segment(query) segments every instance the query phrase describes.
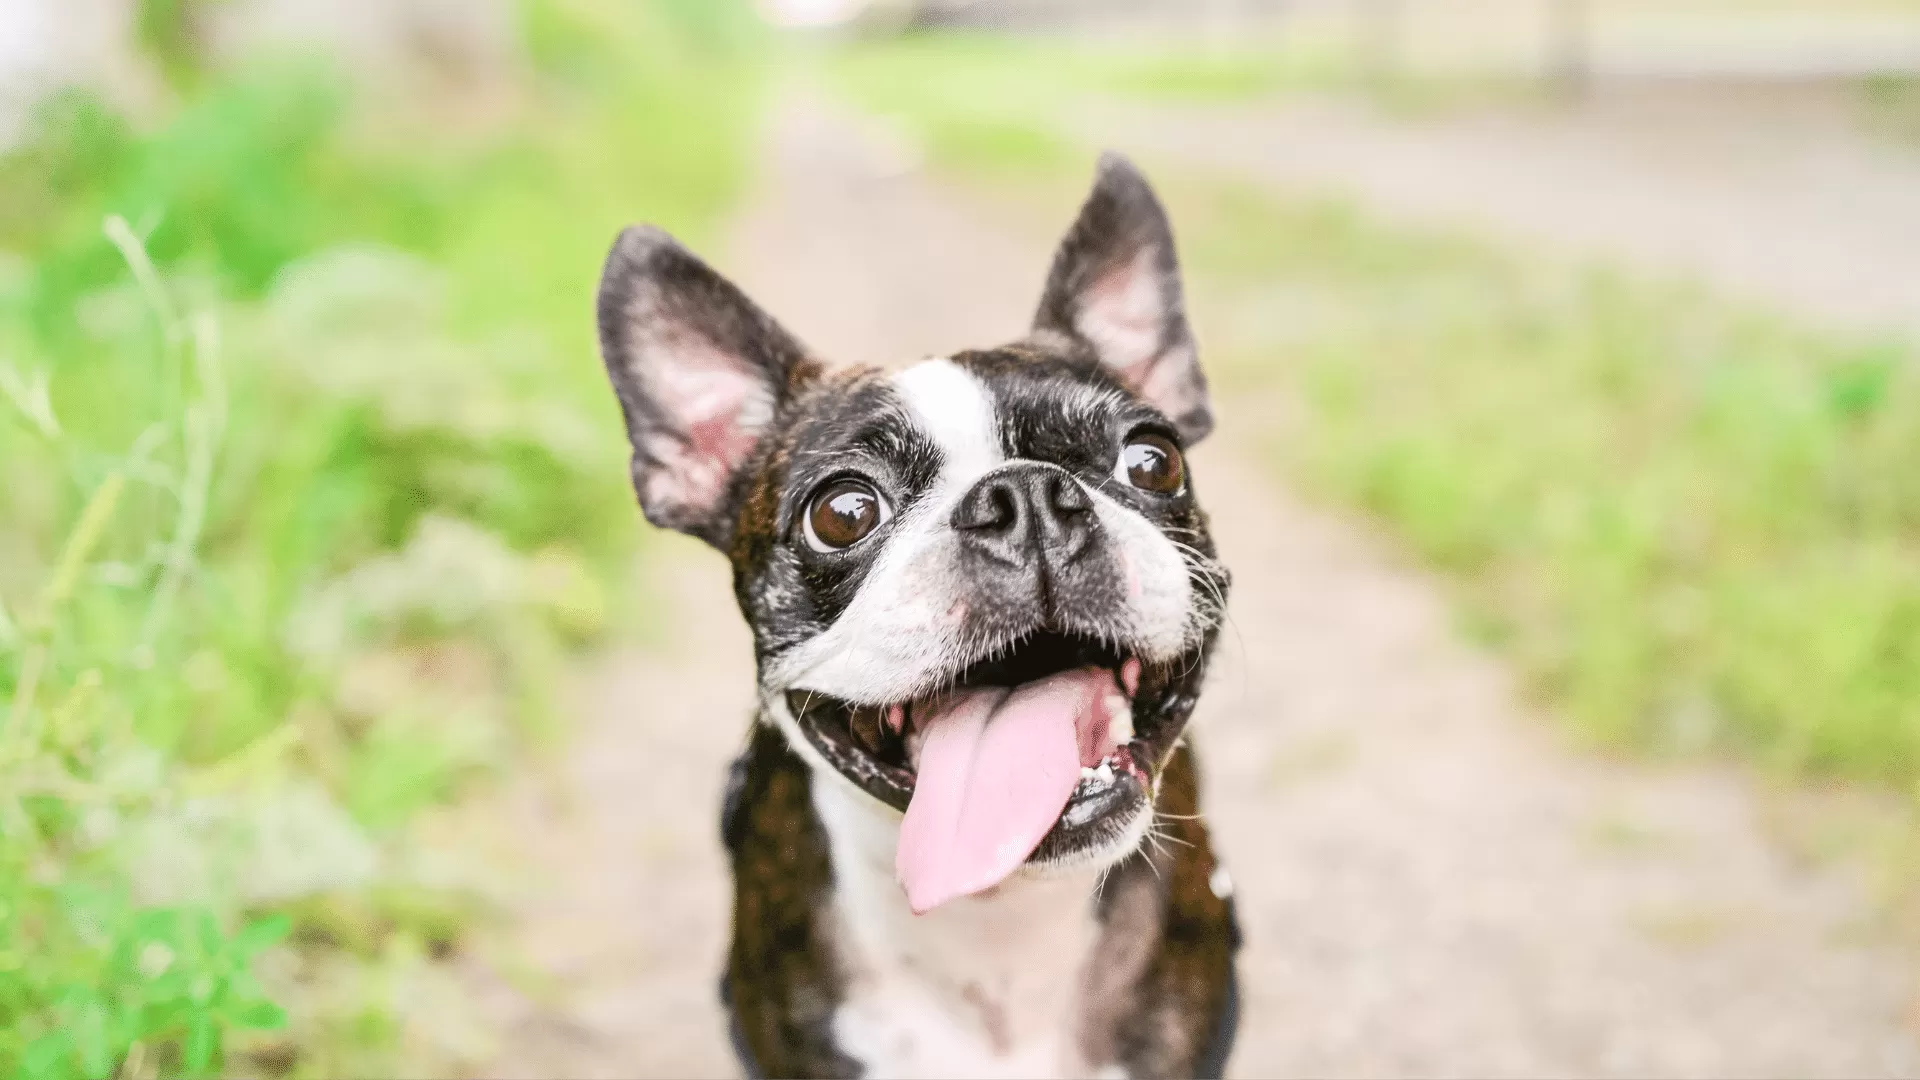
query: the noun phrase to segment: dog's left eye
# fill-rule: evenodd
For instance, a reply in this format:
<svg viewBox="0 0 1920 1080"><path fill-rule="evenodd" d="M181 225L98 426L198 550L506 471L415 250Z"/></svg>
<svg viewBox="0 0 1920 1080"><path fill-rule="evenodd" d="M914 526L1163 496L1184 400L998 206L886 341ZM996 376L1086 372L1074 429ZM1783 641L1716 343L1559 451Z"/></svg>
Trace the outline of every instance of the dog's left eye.
<svg viewBox="0 0 1920 1080"><path fill-rule="evenodd" d="M1180 451L1170 439L1157 434L1146 433L1134 436L1123 448L1115 470L1116 477L1138 489L1165 495L1178 494L1185 485L1184 464Z"/></svg>
<svg viewBox="0 0 1920 1080"><path fill-rule="evenodd" d="M816 551L827 552L845 549L859 542L890 518L891 510L878 493L866 482L854 479L843 479L830 482L818 490L810 500L803 521L803 529L807 542Z"/></svg>

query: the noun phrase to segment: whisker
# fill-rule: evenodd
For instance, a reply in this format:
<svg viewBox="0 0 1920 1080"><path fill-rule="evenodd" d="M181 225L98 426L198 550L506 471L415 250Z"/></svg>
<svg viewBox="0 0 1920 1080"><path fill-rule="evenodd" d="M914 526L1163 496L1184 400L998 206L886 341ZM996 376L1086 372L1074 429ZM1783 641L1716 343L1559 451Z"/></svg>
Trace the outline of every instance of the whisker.
<svg viewBox="0 0 1920 1080"><path fill-rule="evenodd" d="M1155 830L1152 834L1157 842L1171 842L1187 848L1196 847L1192 843L1174 835L1170 832L1159 830Z"/></svg>

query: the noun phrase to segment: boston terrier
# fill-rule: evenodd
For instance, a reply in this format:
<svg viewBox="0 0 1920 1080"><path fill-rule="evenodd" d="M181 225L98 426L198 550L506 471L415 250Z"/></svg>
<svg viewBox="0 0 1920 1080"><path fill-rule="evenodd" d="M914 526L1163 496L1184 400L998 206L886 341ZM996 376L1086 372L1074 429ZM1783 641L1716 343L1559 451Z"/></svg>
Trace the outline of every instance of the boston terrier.
<svg viewBox="0 0 1920 1080"><path fill-rule="evenodd" d="M730 777L721 823L735 882L732 944L721 986L740 1063L748 1076L1220 1076L1238 1015L1232 888L1199 815L1197 770L1184 736L1223 617L1229 576L1217 558L1184 451L1210 432L1213 414L1186 316L1170 224L1148 183L1126 159L1105 155L1093 190L1055 257L1030 334L1015 343L925 360L898 370L827 366L726 280L656 227L623 230L607 260L597 299L601 349L632 445L631 477L647 520L703 539L731 559L735 600L754 634L759 715Z"/></svg>

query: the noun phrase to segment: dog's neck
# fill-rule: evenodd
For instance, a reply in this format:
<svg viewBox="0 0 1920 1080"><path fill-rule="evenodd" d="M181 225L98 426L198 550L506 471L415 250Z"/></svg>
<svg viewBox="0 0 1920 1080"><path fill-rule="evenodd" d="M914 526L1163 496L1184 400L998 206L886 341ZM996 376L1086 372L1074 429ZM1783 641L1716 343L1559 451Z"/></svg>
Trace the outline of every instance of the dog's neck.
<svg viewBox="0 0 1920 1080"><path fill-rule="evenodd" d="M1094 906L1098 872L1091 869L1036 876L1018 875L987 893L952 901L924 915L914 916L893 873L900 816L840 779L816 773L812 797L829 839L834 878L833 899L835 945L846 969L849 993L834 1022L839 1043L875 1075L1084 1075L1090 1067L1081 1050L1089 962L1099 935Z"/></svg>

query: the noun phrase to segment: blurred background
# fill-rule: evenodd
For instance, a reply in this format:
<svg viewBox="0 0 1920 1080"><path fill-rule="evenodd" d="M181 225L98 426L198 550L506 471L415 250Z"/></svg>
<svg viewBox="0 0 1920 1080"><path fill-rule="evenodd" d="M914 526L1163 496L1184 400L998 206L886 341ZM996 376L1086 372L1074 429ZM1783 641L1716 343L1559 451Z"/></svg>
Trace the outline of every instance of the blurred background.
<svg viewBox="0 0 1920 1080"><path fill-rule="evenodd" d="M1237 1075L1913 1075L1920 1066L1920 371L1920 2L1883 0L763 0L0 0L0 1074L24 1077L730 1075L715 987L730 898L712 822L751 705L750 649L712 552L643 529L626 482L626 444L596 356L590 301L607 243L632 220L668 226L832 360L891 363L1017 336L1101 147L1125 149L1157 179L1181 235L1192 308L1223 421L1195 466L1236 584L1233 619L1198 728L1210 821L1239 883L1247 998Z"/></svg>

